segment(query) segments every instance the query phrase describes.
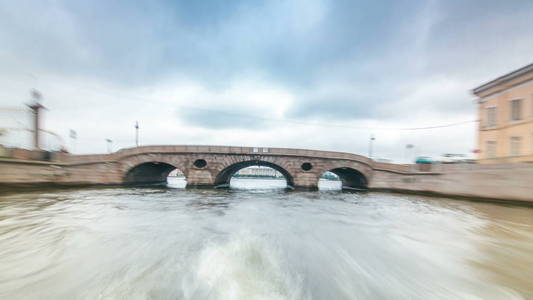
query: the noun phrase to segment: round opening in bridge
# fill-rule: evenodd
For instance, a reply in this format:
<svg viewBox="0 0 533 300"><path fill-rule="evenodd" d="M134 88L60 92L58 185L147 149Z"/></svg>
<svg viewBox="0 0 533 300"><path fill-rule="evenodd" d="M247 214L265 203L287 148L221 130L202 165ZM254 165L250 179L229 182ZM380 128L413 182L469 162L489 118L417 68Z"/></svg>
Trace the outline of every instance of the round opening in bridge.
<svg viewBox="0 0 533 300"><path fill-rule="evenodd" d="M306 162L301 165L301 169L305 171L310 171L313 167L311 163L307 162Z"/></svg>
<svg viewBox="0 0 533 300"><path fill-rule="evenodd" d="M198 168L202 168L206 166L207 164L206 160L202 159L197 159L193 164L194 166Z"/></svg>

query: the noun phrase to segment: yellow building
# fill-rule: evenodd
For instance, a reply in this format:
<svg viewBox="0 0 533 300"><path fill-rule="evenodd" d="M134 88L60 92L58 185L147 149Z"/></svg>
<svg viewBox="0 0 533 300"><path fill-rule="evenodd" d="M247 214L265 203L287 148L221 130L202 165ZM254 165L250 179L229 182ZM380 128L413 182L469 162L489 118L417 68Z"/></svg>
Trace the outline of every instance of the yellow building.
<svg viewBox="0 0 533 300"><path fill-rule="evenodd" d="M478 98L479 113L478 162L483 163L528 162L533 162L533 63L522 68L497 78L474 89L473 92Z"/></svg>

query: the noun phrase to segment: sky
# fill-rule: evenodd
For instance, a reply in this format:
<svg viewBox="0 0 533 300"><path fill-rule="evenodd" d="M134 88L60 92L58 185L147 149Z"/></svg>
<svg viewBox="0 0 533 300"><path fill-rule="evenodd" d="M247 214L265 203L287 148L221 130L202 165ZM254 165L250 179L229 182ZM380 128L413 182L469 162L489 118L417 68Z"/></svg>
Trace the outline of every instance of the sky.
<svg viewBox="0 0 533 300"><path fill-rule="evenodd" d="M0 0L0 111L1 123L18 116L1 112L6 107L22 107L30 101L29 89L37 89L43 94L44 128L60 135L68 149L75 153L106 153L106 139L112 139L112 150L135 146L135 121L139 122L140 145L184 144L285 147L350 152L369 156L369 136L374 136L372 157L402 162L419 155L437 157L444 153L471 153L476 147L476 101L470 90L492 79L533 62L533 0L346 1L342 0L247 1L243 0L207 1L25 1ZM425 130L406 129L457 123L461 125ZM76 130L77 140L69 138L69 130ZM407 144L415 145L413 149L406 149Z"/></svg>

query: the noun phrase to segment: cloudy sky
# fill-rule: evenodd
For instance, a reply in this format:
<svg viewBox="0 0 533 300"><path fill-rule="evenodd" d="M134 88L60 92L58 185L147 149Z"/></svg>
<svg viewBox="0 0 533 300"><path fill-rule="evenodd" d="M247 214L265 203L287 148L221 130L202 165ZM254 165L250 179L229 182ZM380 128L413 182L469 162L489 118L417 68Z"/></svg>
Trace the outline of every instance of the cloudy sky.
<svg viewBox="0 0 533 300"><path fill-rule="evenodd" d="M443 153L467 153L476 148L476 124L472 122L457 126L427 130L402 130L408 128L449 124L477 120L472 88L533 61L533 0L344 1L340 0L251 1L247 0L223 1L0 1L0 107L21 107L29 101L29 89L37 88L44 95L45 127L63 136L67 145L77 153L106 152L106 139L112 139L114 149L134 146L134 121L139 120L141 144L206 144L306 148L368 154L369 135L375 134L374 156L399 161L415 155L437 156ZM78 136L75 146L67 136L70 129L76 130ZM406 154L405 144L415 144L415 151Z"/></svg>

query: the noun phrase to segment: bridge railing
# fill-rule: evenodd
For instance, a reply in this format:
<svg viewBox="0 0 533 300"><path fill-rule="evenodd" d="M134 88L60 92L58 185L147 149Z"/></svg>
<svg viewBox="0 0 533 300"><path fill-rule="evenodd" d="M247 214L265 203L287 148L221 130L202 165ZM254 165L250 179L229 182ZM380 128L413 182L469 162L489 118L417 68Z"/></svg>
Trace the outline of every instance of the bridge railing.
<svg viewBox="0 0 533 300"><path fill-rule="evenodd" d="M58 160L62 162L70 163L96 161L104 161L115 160L134 155L152 153L199 153L234 154L263 155L304 156L312 158L342 159L358 161L372 166L375 162L367 157L350 153L329 151L299 149L287 148L253 147L217 146L187 145L177 145L175 146L146 146L122 149L116 152L109 154L74 155L66 154L62 154Z"/></svg>

